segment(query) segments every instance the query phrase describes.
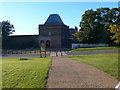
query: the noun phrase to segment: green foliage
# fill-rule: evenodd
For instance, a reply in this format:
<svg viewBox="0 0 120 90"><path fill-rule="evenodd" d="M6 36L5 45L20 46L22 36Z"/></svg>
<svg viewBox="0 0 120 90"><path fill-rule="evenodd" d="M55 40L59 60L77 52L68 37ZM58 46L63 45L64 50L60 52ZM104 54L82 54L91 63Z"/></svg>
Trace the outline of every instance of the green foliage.
<svg viewBox="0 0 120 90"><path fill-rule="evenodd" d="M12 34L12 33L16 31L12 29L14 29L14 26L9 23L11 22L7 21L2 21L1 25L0 26L2 29L2 45L3 49L6 48L7 48L8 42L9 40L8 35Z"/></svg>
<svg viewBox="0 0 120 90"><path fill-rule="evenodd" d="M103 54L89 55L82 55L70 56L68 56L74 60L80 61L87 64L91 65L107 73L116 78L120 80L120 75L118 78L118 54L116 53L112 53L114 54Z"/></svg>
<svg viewBox="0 0 120 90"><path fill-rule="evenodd" d="M115 43L120 43L120 25L110 25L110 29L109 30L113 35L111 37L112 41L113 39Z"/></svg>
<svg viewBox="0 0 120 90"><path fill-rule="evenodd" d="M80 42L80 41L82 37L80 32L75 32L77 33L72 34L73 41L76 42Z"/></svg>
<svg viewBox="0 0 120 90"><path fill-rule="evenodd" d="M85 11L85 12L82 16L82 21L80 23L80 27L79 34L77 31L77 34L74 34L73 37L77 39L82 40L83 43L108 43L108 44L112 42L110 38L110 32L108 31L109 27L109 25L113 24L117 24L119 21L118 15L119 13L119 8L111 8L113 9L105 8L98 8L100 9L92 10L93 9L89 10Z"/></svg>
<svg viewBox="0 0 120 90"><path fill-rule="evenodd" d="M25 57L29 60L21 60L18 58L3 58L2 63L2 76L3 74L2 81L2 88L44 88L45 84L46 84L46 80L48 71L51 64L51 57L42 58L34 57L35 58L31 57Z"/></svg>

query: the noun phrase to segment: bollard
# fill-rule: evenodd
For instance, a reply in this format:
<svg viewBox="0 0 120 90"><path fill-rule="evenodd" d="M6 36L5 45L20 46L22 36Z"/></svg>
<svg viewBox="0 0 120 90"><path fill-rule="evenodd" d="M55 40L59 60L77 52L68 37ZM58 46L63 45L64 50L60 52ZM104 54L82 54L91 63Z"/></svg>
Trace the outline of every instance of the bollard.
<svg viewBox="0 0 120 90"><path fill-rule="evenodd" d="M45 51L45 58L46 56L46 49Z"/></svg>
<svg viewBox="0 0 120 90"><path fill-rule="evenodd" d="M57 50L56 52L56 56L58 56Z"/></svg>
<svg viewBox="0 0 120 90"><path fill-rule="evenodd" d="M41 59L42 57L41 50L39 50L40 56Z"/></svg>
<svg viewBox="0 0 120 90"><path fill-rule="evenodd" d="M13 55L13 50L12 53Z"/></svg>
<svg viewBox="0 0 120 90"><path fill-rule="evenodd" d="M51 55L51 51L50 49L50 53Z"/></svg>
<svg viewBox="0 0 120 90"><path fill-rule="evenodd" d="M62 55L62 50L61 52L61 57Z"/></svg>
<svg viewBox="0 0 120 90"><path fill-rule="evenodd" d="M17 54L17 50L16 49L15 54Z"/></svg>
<svg viewBox="0 0 120 90"><path fill-rule="evenodd" d="M9 54L9 53L10 52L6 53Z"/></svg>

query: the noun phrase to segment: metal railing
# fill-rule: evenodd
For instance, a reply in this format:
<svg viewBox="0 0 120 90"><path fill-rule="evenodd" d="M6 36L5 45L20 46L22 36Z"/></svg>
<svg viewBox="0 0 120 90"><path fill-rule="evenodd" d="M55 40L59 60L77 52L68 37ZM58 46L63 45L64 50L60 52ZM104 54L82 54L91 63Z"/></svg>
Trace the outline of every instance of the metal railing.
<svg viewBox="0 0 120 90"><path fill-rule="evenodd" d="M2 54L3 56L6 55L19 54L40 54L40 58L41 57L45 56L43 57L49 56L54 53L55 56L63 56L63 51L65 53L66 52L70 50L71 49L65 48L49 48L45 49L45 51L41 51L38 49L32 49L28 50L22 49L16 49L6 50L2 50Z"/></svg>

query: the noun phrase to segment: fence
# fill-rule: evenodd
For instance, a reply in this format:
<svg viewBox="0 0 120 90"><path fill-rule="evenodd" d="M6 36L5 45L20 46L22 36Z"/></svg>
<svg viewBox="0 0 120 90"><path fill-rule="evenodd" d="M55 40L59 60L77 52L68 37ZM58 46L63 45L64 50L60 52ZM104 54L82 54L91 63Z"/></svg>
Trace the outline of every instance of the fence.
<svg viewBox="0 0 120 90"><path fill-rule="evenodd" d="M5 55L18 54L40 54L40 58L41 57L45 56L43 57L49 56L54 53L55 56L62 56L63 55L63 51L64 52L71 50L67 48L49 48L45 49L45 51L41 51L38 49L33 49L27 50L23 49L19 50L2 50L2 55L4 56Z"/></svg>

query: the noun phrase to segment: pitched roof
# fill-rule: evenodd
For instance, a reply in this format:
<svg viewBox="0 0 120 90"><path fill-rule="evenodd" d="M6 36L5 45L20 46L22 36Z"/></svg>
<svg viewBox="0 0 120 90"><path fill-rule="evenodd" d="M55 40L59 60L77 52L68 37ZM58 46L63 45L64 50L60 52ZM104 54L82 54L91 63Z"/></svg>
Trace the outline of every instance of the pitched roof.
<svg viewBox="0 0 120 90"><path fill-rule="evenodd" d="M46 19L45 25L52 24L62 24L63 25L64 24L62 20L58 14L50 14L50 15L47 20Z"/></svg>

